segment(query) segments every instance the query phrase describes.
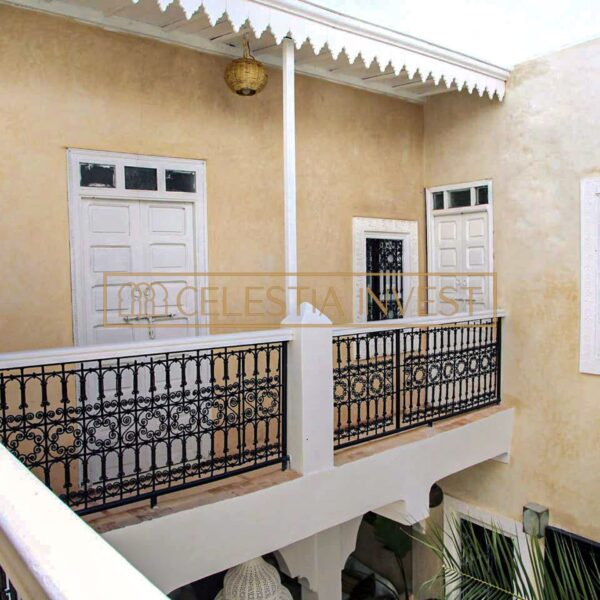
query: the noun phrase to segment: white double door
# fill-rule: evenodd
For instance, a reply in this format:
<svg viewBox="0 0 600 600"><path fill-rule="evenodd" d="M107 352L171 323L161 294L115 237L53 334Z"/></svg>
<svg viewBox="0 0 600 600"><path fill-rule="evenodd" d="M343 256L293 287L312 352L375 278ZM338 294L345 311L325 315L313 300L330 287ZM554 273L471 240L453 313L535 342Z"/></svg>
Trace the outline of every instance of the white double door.
<svg viewBox="0 0 600 600"><path fill-rule="evenodd" d="M84 323L79 323L79 335L88 344L110 344L197 335L200 327L194 313L197 308L196 285L197 243L193 202L157 201L126 199L82 198L80 214L82 281L80 287L84 309ZM160 470L180 461L183 454L183 442L171 439L194 418L186 408L182 396L182 367L176 363L169 365L160 354L151 358L143 355L127 359L103 361L104 373L86 378L86 397L93 405L101 394L106 407L91 425L87 435L90 450L86 477L92 484L108 478L133 476L137 471ZM186 380L193 382L196 378L194 365L185 366ZM197 452L191 445L186 450L186 459L193 459ZM177 296L184 287L189 287L185 295Z"/></svg>
<svg viewBox="0 0 600 600"><path fill-rule="evenodd" d="M450 315L455 312L468 313L492 309L493 276L490 257L491 245L489 226L489 215L487 211L470 211L434 215L433 222L432 248L430 250L432 261L430 268L431 275L429 284L432 289L430 298L435 315ZM454 304L444 301L441 294L453 300Z"/></svg>
<svg viewBox="0 0 600 600"><path fill-rule="evenodd" d="M189 286L189 290L195 287L196 255L196 236L194 220L194 204L190 202L156 201L82 198L81 223L81 247L83 270L83 291L84 324L79 324L79 336L85 344L116 343L197 335L196 295L190 290L178 296L180 291Z"/></svg>

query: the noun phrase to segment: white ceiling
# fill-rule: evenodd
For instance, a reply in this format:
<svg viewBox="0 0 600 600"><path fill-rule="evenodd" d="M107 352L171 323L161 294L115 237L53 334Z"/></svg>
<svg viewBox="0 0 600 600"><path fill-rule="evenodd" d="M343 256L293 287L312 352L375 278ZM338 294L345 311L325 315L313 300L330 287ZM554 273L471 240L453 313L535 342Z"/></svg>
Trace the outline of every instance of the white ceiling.
<svg viewBox="0 0 600 600"><path fill-rule="evenodd" d="M430 95L452 92L465 87L471 92L502 98L508 71L421 40L329 11L302 0L140 0L136 3L132 0L3 0L13 4L73 17L85 22L116 30L125 31L191 47L203 51L229 56L240 56L243 36L247 36L254 55L266 64L277 66L281 65L281 39L290 32L296 44L296 70L301 73L416 102L424 102Z"/></svg>

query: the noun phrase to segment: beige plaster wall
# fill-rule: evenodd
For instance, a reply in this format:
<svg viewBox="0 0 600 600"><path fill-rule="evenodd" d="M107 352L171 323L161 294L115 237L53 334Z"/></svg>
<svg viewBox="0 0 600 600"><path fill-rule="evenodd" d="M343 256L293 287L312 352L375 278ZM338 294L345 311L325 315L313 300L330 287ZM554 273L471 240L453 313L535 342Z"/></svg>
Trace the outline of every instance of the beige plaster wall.
<svg viewBox="0 0 600 600"><path fill-rule="evenodd" d="M579 331L579 278L580 256L579 183L581 178L600 174L600 39L521 65L511 75L504 103L492 102L462 93L435 97L425 107L425 182L430 186L488 178L493 179L494 205L495 263L498 279L499 305L509 311L503 332L503 400L518 408L511 464L486 463L441 482L445 492L517 519L525 502L535 501L550 507L551 523L592 538L600 539L600 377L578 373Z"/></svg>
<svg viewBox="0 0 600 600"><path fill-rule="evenodd" d="M0 5L0 267L4 282L0 289L0 351L72 345L69 239L67 204L66 147L207 159L209 262L210 271L283 271L282 119L281 73L270 69L270 83L262 94L252 99L235 97L222 82L226 59L141 38L106 31L59 18ZM423 108L419 106L308 78L297 77L297 105L298 221L300 270L351 270L351 219L353 215L423 220Z"/></svg>

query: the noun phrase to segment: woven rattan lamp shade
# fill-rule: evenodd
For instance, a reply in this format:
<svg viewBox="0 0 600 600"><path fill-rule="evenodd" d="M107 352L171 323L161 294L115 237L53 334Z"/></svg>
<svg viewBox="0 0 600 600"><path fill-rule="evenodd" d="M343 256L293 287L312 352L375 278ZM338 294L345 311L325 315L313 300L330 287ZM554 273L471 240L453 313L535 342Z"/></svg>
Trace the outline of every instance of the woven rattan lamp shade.
<svg viewBox="0 0 600 600"><path fill-rule="evenodd" d="M229 570L225 576L224 587L216 596L215 600L292 600L291 594L281 583L280 576L277 570L262 558L258 558L248 561Z"/></svg>
<svg viewBox="0 0 600 600"><path fill-rule="evenodd" d="M261 63L251 56L247 40L244 39L244 57L233 60L228 66L225 71L225 80L229 88L238 95L247 96L252 96L263 90L267 83L268 77L264 67Z"/></svg>

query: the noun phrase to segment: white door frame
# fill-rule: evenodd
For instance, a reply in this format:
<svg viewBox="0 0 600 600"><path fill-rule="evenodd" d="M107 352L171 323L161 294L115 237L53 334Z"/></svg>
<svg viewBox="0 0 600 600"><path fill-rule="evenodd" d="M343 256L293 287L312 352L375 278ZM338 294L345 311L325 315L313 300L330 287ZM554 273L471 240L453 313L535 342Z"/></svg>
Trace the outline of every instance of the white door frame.
<svg viewBox="0 0 600 600"><path fill-rule="evenodd" d="M403 246L403 264L406 274L403 278L404 290L410 290L412 285L415 290L418 285L419 260L418 255L418 221L378 218L353 217L353 316L356 323L366 322L366 303L361 301L361 295L366 287L366 276L356 275L366 273L366 238L400 239L404 241ZM416 299L415 305L411 302L406 308L405 317L416 315ZM361 313L361 305L364 311Z"/></svg>
<svg viewBox="0 0 600 600"><path fill-rule="evenodd" d="M488 180L480 180L463 183L438 186L426 188L426 212L427 270L428 274L434 272L434 216L461 214L487 213L488 225L488 240L489 248L487 273L494 273L494 246L493 223L493 190L492 179ZM471 191L471 207L446 208L433 211L433 195L437 192L444 192L444 204L447 204L449 192L469 188ZM481 186L488 186L488 204L475 205L475 188ZM490 302L495 310L495 277L490 277ZM433 291L428 290L428 301L433 301ZM427 281L428 289L432 284L432 276L428 275Z"/></svg>
<svg viewBox="0 0 600 600"><path fill-rule="evenodd" d="M144 200L157 202L164 201L190 202L194 204L195 222L195 267L199 287L208 286L208 258L206 180L206 162L202 160L175 158L78 149L69 148L67 152L68 184L68 203L70 239L73 340L75 346L83 345L85 337L85 310L81 286L84 280L81 248L82 236L80 229L81 207L83 199ZM104 163L116 164L116 188L81 187L78 162ZM126 190L123 175L125 163L129 166L157 167L158 191L134 190ZM174 170L194 171L196 175L196 192L166 192L164 172L166 168ZM200 329L209 326L208 316L198 316L196 331L200 335Z"/></svg>

